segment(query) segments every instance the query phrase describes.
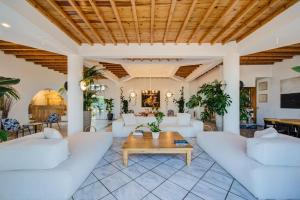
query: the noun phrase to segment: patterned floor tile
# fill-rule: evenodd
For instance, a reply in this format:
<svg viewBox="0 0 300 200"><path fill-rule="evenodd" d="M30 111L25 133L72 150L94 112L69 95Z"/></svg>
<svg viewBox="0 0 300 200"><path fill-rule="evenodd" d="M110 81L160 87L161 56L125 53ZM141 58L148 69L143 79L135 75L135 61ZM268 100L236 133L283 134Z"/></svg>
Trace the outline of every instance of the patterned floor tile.
<svg viewBox="0 0 300 200"><path fill-rule="evenodd" d="M116 199L113 195L109 194L108 195L101 199L102 200L116 200Z"/></svg>
<svg viewBox="0 0 300 200"><path fill-rule="evenodd" d="M215 162L216 163L212 166L211 170L212 170L219 173L223 174L227 176L232 177L228 172L217 163Z"/></svg>
<svg viewBox="0 0 300 200"><path fill-rule="evenodd" d="M152 170L152 171L161 176L165 178L169 178L171 176L177 171L176 169L164 164L162 164L158 166L153 169Z"/></svg>
<svg viewBox="0 0 300 200"><path fill-rule="evenodd" d="M93 172L93 173L98 179L102 179L113 174L117 172L118 170L117 168L110 164L106 164L108 165L105 165L99 168L96 168Z"/></svg>
<svg viewBox="0 0 300 200"><path fill-rule="evenodd" d="M146 168L150 170L151 169L159 165L161 162L152 158L148 158L139 162L138 163Z"/></svg>
<svg viewBox="0 0 300 200"><path fill-rule="evenodd" d="M166 181L153 191L153 195L154 194L158 197L163 200L181 200L185 197L188 192L188 191L173 183L169 181Z"/></svg>
<svg viewBox="0 0 300 200"><path fill-rule="evenodd" d="M137 182L148 190L150 191L154 189L164 181L166 180L160 176L156 174L151 171L148 171L148 172L139 177L135 180Z"/></svg>
<svg viewBox="0 0 300 200"><path fill-rule="evenodd" d="M167 161L163 163L167 165L168 165L177 169L181 169L182 167L186 165L186 162L180 159L174 158L170 159Z"/></svg>
<svg viewBox="0 0 300 200"><path fill-rule="evenodd" d="M252 200L256 199L252 194L239 183L236 181L234 181L231 187L230 192L235 194L248 200Z"/></svg>
<svg viewBox="0 0 300 200"><path fill-rule="evenodd" d="M213 166L214 162L214 161L207 160L199 157L195 158L192 162L194 165L198 165L199 166L205 170L207 170Z"/></svg>
<svg viewBox="0 0 300 200"><path fill-rule="evenodd" d="M122 170L122 169L126 168L126 167L123 162L123 159L121 159L116 161L115 161L111 163L111 164L120 170ZM131 161L133 160L128 160L128 166L130 166L134 164L136 162Z"/></svg>
<svg viewBox="0 0 300 200"><path fill-rule="evenodd" d="M98 179L91 173L87 178L81 185L80 188L82 188L88 185L98 181Z"/></svg>
<svg viewBox="0 0 300 200"><path fill-rule="evenodd" d="M122 172L129 176L130 178L134 179L147 171L149 171L146 168L136 163L137 164L134 164L122 170Z"/></svg>
<svg viewBox="0 0 300 200"><path fill-rule="evenodd" d="M229 192L226 198L226 200L245 200L245 199L241 197Z"/></svg>
<svg viewBox="0 0 300 200"><path fill-rule="evenodd" d="M113 195L119 200L140 200L145 197L148 193L149 192L137 183L134 181L133 181L113 192Z"/></svg>
<svg viewBox="0 0 300 200"><path fill-rule="evenodd" d="M146 155L129 155L129 159L135 162L140 162L150 157Z"/></svg>
<svg viewBox="0 0 300 200"><path fill-rule="evenodd" d="M192 162L191 166L185 166L182 170L182 171L198 178L200 178L204 175L206 171L201 167L197 165L196 165Z"/></svg>
<svg viewBox="0 0 300 200"><path fill-rule="evenodd" d="M197 184L192 190L191 192L202 198L206 200L224 200L226 196L227 193L228 192L220 188L209 183L202 181L201 179Z"/></svg>
<svg viewBox="0 0 300 200"><path fill-rule="evenodd" d="M228 190L229 190L230 187L233 181L233 179L225 175L223 175L219 173L215 172L211 170L204 175L203 180L210 183L215 185L223 189Z"/></svg>
<svg viewBox="0 0 300 200"><path fill-rule="evenodd" d="M108 164L108 162L106 160L102 159L96 164L97 165L93 168L95 169L103 166Z"/></svg>
<svg viewBox="0 0 300 200"><path fill-rule="evenodd" d="M79 190L73 195L73 199L76 200L96 200L100 199L110 193L109 192L100 182L96 182L94 183L89 185Z"/></svg>
<svg viewBox="0 0 300 200"><path fill-rule="evenodd" d="M191 193L187 193L189 194L183 199L186 200L205 200L201 198L194 194L190 192Z"/></svg>
<svg viewBox="0 0 300 200"><path fill-rule="evenodd" d="M112 152L114 153L109 154L111 155L104 156L104 159L109 162L113 162L121 159L123 157L118 153Z"/></svg>
<svg viewBox="0 0 300 200"><path fill-rule="evenodd" d="M116 173L101 180L101 181L110 192L111 192L117 189L122 186L131 181L131 180L128 176L123 173L119 171L119 172Z"/></svg>
<svg viewBox="0 0 300 200"><path fill-rule="evenodd" d="M151 193L150 193L144 198L142 199L144 200L160 200L160 199Z"/></svg>
<svg viewBox="0 0 300 200"><path fill-rule="evenodd" d="M187 190L191 190L195 184L196 184L199 179L193 176L181 171L176 172L174 175L169 178L169 182L170 181L182 187Z"/></svg>
<svg viewBox="0 0 300 200"><path fill-rule="evenodd" d="M159 155L151 155L150 157L161 162L164 162L174 157L173 155L157 154Z"/></svg>

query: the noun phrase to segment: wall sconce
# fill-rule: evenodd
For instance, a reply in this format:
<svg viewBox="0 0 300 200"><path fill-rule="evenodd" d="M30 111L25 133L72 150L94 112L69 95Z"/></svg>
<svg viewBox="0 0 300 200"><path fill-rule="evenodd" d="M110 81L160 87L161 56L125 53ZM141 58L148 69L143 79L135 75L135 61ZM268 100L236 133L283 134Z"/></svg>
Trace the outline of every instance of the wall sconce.
<svg viewBox="0 0 300 200"><path fill-rule="evenodd" d="M173 97L174 94L171 92L166 92L166 96L169 100L172 96Z"/></svg>
<svg viewBox="0 0 300 200"><path fill-rule="evenodd" d="M88 85L86 81L82 80L81 82L80 80L80 87L82 91L86 91L88 87Z"/></svg>
<svg viewBox="0 0 300 200"><path fill-rule="evenodd" d="M133 91L132 91L130 92L129 93L129 102L133 102L132 105L136 105L136 101L137 93Z"/></svg>

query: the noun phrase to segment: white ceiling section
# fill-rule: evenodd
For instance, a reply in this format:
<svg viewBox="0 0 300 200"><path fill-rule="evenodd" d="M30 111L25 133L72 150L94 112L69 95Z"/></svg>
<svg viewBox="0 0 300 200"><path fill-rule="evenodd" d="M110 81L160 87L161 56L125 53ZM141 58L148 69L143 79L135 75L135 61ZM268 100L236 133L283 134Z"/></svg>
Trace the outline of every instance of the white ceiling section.
<svg viewBox="0 0 300 200"><path fill-rule="evenodd" d="M300 1L295 4L269 22L259 29L240 42L238 44L239 51L241 55L245 55L258 52L276 48L298 43L300 43Z"/></svg>
<svg viewBox="0 0 300 200"><path fill-rule="evenodd" d="M300 43L300 1L276 17L268 23L237 44L235 42L231 42L224 45L220 44L204 44L200 45L194 44L145 44L140 45L136 44L132 44L128 45L124 44L115 45L109 44L104 46L96 44L92 46L85 44L80 46L74 42L64 33L24 0L0 0L0 23L5 22L11 25L11 28L0 27L0 39L66 55L71 54L77 54L82 55L86 60L97 63L97 61L116 63L122 64L130 76L119 79L111 73L107 72L106 76L115 82L128 80L134 77L141 77L150 76L150 70L152 77L169 77L181 81L182 79L174 76L175 73L179 66L198 64L202 65L188 76L184 81L190 81L204 73L208 70L222 62L222 57L230 51L239 51L241 55L262 51L285 45L296 43ZM169 61L165 60L159 61L133 61L124 60L124 58L178 58L178 61Z"/></svg>

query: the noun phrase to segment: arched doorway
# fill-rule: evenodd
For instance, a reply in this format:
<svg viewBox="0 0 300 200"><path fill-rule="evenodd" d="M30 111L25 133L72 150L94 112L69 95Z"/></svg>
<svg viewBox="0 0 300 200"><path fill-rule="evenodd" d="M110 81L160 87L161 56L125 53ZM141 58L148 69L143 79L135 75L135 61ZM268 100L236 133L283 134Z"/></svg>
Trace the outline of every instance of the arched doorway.
<svg viewBox="0 0 300 200"><path fill-rule="evenodd" d="M40 91L33 97L29 106L29 112L30 120L37 121L39 122L46 121L47 117L52 113L56 113L60 116L64 116L66 113L67 108L66 103L64 99L57 91L50 89L45 89Z"/></svg>

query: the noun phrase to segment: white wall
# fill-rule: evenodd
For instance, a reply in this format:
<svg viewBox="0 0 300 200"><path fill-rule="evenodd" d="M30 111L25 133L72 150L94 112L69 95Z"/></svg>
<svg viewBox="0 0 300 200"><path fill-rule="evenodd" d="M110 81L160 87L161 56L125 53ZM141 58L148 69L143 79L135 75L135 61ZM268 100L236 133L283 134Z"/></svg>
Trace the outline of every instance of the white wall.
<svg viewBox="0 0 300 200"><path fill-rule="evenodd" d="M256 79L259 78L268 77L272 77L272 65L241 65L240 68L240 80L243 81L245 87L255 87L256 85Z"/></svg>
<svg viewBox="0 0 300 200"><path fill-rule="evenodd" d="M150 89L150 85L149 78L135 78L128 81L118 84L117 84L112 81L108 80L100 80L99 82L104 84L108 86L108 88L103 95L107 98L113 98L115 106L114 107L114 114L118 117L120 110L120 87L123 87L124 96L128 99L130 91L135 91L137 95L136 102L131 102L128 107L136 112L140 112L146 110L141 105L141 91L146 89ZM168 78L152 78L152 89L160 90L160 106L161 104L160 110L165 112L169 109L173 109L177 113L177 107L172 100L168 103L168 108L165 101L165 95L168 90L174 93L176 100L179 96L179 90L181 89L181 85L185 87L185 99L188 100L189 96L189 85L184 82L178 81Z"/></svg>
<svg viewBox="0 0 300 200"><path fill-rule="evenodd" d="M29 119L28 118L28 106L33 96L39 91L43 89L50 88L56 90L60 88L66 80L66 75L48 69L32 63L26 61L22 59L16 58L12 55L6 55L2 52L0 52L0 76L15 78L20 78L21 80L19 84L14 86L20 94L20 100L16 102L13 106L11 111L8 116L11 118L15 118L22 123L27 123Z"/></svg>
<svg viewBox="0 0 300 200"><path fill-rule="evenodd" d="M269 95L268 102L262 104L258 102L259 110L258 117L259 121L258 122L259 124L263 124L263 118L267 117L282 118L300 118L300 109L292 109L280 108L280 81L286 79L296 77L300 77L300 73L295 72L291 68L295 66L300 64L300 56L296 56L292 59L289 59L282 62L276 63L273 65L272 70L272 74L273 74L272 78L266 79L267 80L269 84L268 93Z"/></svg>

